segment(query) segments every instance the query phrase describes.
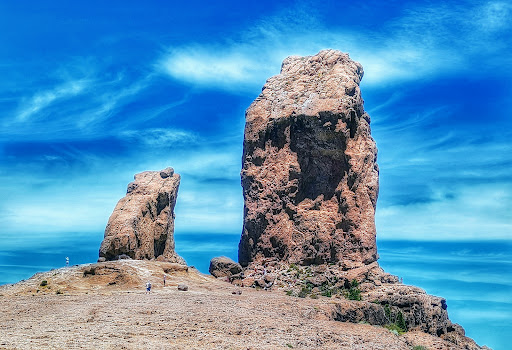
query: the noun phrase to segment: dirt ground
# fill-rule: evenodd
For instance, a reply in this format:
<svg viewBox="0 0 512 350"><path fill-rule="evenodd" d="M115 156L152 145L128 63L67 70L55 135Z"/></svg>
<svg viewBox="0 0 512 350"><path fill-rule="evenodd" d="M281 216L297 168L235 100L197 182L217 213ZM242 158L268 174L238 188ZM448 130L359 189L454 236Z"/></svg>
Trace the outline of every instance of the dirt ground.
<svg viewBox="0 0 512 350"><path fill-rule="evenodd" d="M0 349L376 349L411 349L416 345L422 345L430 349L460 349L456 345L427 334L410 332L399 336L383 327L339 322L329 319L329 307L337 301L324 297L316 299L290 297L281 291L266 291L249 288L240 288L175 264L143 261L121 261L69 267L40 274L14 285L0 287ZM152 293L146 294L144 285L148 279L153 284ZM178 291L178 284L187 284L188 291ZM165 288L162 281L165 273L167 278Z"/></svg>

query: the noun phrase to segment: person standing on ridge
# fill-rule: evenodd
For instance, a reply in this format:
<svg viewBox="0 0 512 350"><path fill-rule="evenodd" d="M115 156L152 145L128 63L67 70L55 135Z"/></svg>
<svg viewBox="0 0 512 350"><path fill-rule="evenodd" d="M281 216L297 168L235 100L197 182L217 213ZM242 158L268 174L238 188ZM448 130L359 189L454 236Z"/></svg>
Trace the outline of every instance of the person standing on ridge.
<svg viewBox="0 0 512 350"><path fill-rule="evenodd" d="M151 284L149 280L148 280L146 284L146 294L150 294L151 290Z"/></svg>

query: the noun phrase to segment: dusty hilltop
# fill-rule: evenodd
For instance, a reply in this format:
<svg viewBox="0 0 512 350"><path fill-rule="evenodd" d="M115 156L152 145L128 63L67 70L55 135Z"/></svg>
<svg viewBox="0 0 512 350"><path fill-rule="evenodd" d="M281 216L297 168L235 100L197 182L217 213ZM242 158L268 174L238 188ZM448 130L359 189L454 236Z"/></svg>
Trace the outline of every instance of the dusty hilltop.
<svg viewBox="0 0 512 350"><path fill-rule="evenodd" d="M183 265L163 262L139 260L121 260L64 268L37 274L24 282L0 287L0 306L3 310L0 319L0 349L205 349L391 349L410 350L417 346L423 346L428 349L468 349L432 335L417 331L398 335L386 327L336 321L337 308L358 306L365 301L353 301L320 296L316 299L289 296L280 290L266 291L256 288L241 288ZM153 286L151 294L145 294L145 284L148 279ZM178 285L187 285L188 291L178 291ZM162 281L165 273L167 277L165 288Z"/></svg>

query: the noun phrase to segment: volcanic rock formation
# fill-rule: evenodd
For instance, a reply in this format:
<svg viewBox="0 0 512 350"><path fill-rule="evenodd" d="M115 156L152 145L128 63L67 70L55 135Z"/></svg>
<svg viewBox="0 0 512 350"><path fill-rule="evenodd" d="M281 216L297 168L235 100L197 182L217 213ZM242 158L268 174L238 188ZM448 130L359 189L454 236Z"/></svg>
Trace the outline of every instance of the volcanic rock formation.
<svg viewBox="0 0 512 350"><path fill-rule="evenodd" d="M104 238L99 251L100 260L114 260L125 257L129 257L133 259L154 259L185 264L184 260L175 253L174 228L174 212L180 180L180 176L170 167L161 171L147 171L135 175L135 181L128 185L127 195L119 201L109 219L105 232Z"/></svg>
<svg viewBox="0 0 512 350"><path fill-rule="evenodd" d="M400 284L398 278L383 271L377 263L376 234L374 217L378 192L377 148L370 132L370 118L364 110L359 86L363 73L362 65L350 59L348 55L334 50L326 50L310 57L290 57L284 60L280 74L268 79L260 95L247 110L241 178L245 203L243 232L239 246L239 262L245 270L227 278L236 285L281 289L291 296L318 298L318 295L350 300L332 302L331 318L341 321L360 322L395 327L401 331L420 331L432 334L469 349L480 349L471 339L465 337L463 328L449 321L445 299L429 295L419 288Z"/></svg>
<svg viewBox="0 0 512 350"><path fill-rule="evenodd" d="M239 261L242 266L268 258L302 265L332 263L351 268L377 261L374 215L378 193L378 167L376 163L377 149L370 132L370 117L364 110L359 85L364 72L362 66L350 59L348 55L334 50L325 50L312 57L289 57L283 62L280 74L268 79L260 95L247 110L241 178L245 203L243 232L239 246Z"/></svg>

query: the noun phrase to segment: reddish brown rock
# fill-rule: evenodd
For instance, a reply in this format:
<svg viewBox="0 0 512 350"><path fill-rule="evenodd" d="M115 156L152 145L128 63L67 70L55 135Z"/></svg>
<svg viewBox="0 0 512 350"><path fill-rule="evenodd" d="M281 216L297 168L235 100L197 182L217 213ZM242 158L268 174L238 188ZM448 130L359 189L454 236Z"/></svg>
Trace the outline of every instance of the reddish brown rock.
<svg viewBox="0 0 512 350"><path fill-rule="evenodd" d="M334 50L325 50L312 57L288 57L282 64L281 73L267 81L260 95L247 110L241 178L245 203L243 232L239 246L239 262L243 266L269 258L289 263L308 264L338 263L344 268L352 268L377 261L374 215L378 193L377 147L370 133L370 116L364 111L359 86L363 73L362 65L350 59L348 55Z"/></svg>
<svg viewBox="0 0 512 350"><path fill-rule="evenodd" d="M105 232L104 239L100 247L99 255L101 260L115 260L125 256L135 259L155 259L185 264L184 260L175 253L174 230L174 212L180 180L180 176L171 168L160 171L147 171L135 175L135 181L128 185L127 195L118 202L108 222Z"/></svg>
<svg viewBox="0 0 512 350"><path fill-rule="evenodd" d="M209 271L211 275L218 278L225 277L229 278L242 272L242 268L240 265L229 258L224 256L219 257L214 257L210 262Z"/></svg>

